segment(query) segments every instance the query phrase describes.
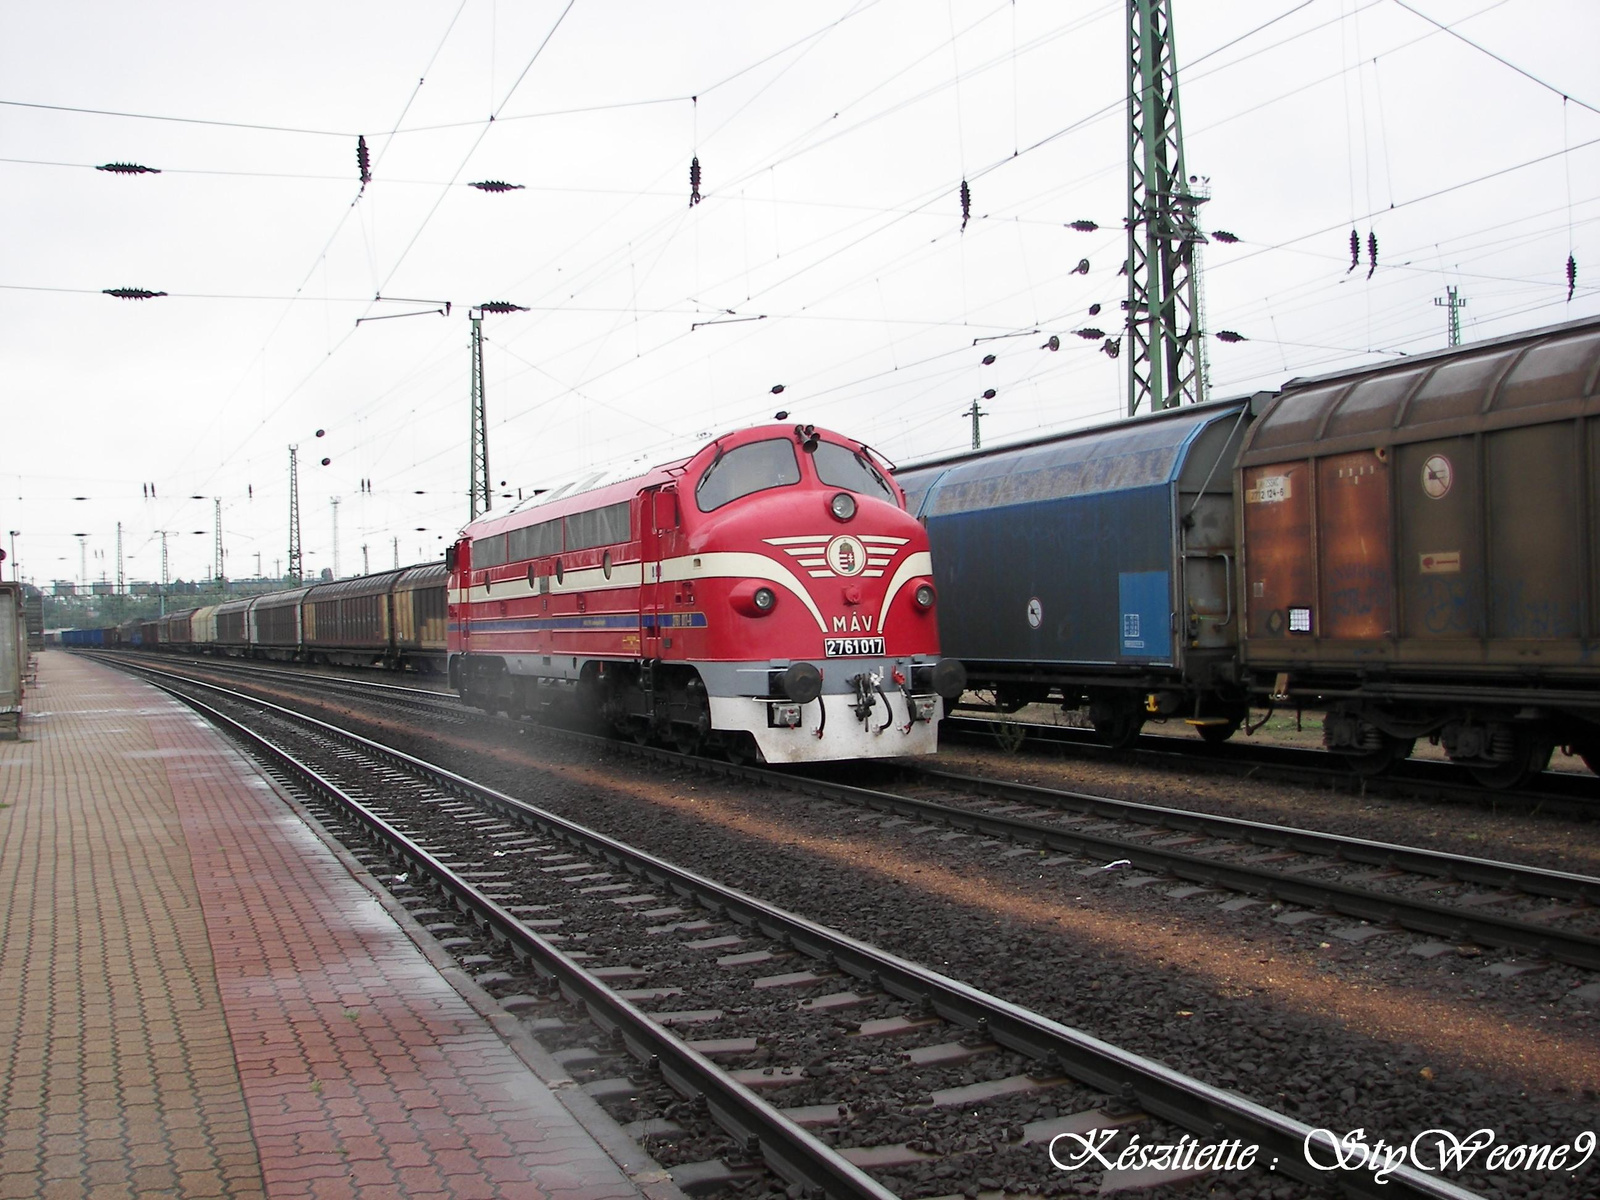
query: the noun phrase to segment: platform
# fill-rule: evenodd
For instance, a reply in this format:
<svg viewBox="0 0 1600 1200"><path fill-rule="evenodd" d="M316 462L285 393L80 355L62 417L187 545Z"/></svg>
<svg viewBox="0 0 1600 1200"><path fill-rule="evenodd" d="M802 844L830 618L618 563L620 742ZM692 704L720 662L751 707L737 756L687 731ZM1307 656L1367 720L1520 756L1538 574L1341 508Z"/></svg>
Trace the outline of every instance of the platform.
<svg viewBox="0 0 1600 1200"><path fill-rule="evenodd" d="M0 1198L147 1197L558 1198L572 1200L677 1196L676 1190L513 1020L463 977L351 859L327 845L251 762L183 705L115 669L54 650L41 656L39 679L27 695L22 741L0 743L0 1183Z"/></svg>

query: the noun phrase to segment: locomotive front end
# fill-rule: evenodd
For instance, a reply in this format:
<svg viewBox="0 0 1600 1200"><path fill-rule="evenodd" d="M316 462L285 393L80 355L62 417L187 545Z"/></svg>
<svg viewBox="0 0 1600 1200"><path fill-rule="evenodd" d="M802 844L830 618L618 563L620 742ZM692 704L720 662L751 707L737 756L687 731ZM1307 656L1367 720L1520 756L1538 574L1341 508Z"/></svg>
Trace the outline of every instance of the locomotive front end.
<svg viewBox="0 0 1600 1200"><path fill-rule="evenodd" d="M935 588L925 532L904 509L903 495L865 445L811 426L765 426L719 439L690 460L677 487L678 528L663 533L660 606L661 658L691 664L704 687L709 725L731 749L741 742L773 763L934 753L945 702L959 695L966 679L960 663L939 657Z"/></svg>

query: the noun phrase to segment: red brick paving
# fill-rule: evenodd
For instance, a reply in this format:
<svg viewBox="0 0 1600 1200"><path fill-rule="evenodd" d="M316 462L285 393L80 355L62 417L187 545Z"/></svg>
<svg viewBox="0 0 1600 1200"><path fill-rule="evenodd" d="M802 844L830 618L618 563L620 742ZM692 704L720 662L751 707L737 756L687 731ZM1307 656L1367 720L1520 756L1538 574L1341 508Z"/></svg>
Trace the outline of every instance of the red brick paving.
<svg viewBox="0 0 1600 1200"><path fill-rule="evenodd" d="M0 1089L0 1197L254 1197L610 1200L641 1192L266 781L188 709L112 669L55 651L42 656L40 685L30 693L22 742L0 743L0 897Z"/></svg>

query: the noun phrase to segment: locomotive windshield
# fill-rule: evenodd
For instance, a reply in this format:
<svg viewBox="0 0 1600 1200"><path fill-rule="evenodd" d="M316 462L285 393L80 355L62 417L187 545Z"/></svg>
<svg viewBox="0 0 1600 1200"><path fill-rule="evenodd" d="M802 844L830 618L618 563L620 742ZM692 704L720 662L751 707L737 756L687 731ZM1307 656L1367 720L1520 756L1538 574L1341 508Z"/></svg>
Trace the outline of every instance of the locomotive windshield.
<svg viewBox="0 0 1600 1200"><path fill-rule="evenodd" d="M727 451L714 461L699 481L695 493L700 511L709 513L735 500L760 491L798 483L801 477L793 443L787 439L772 439L747 444Z"/></svg>
<svg viewBox="0 0 1600 1200"><path fill-rule="evenodd" d="M819 442L814 453L816 471L822 483L899 505L892 488L874 466L868 461L863 453L830 442Z"/></svg>

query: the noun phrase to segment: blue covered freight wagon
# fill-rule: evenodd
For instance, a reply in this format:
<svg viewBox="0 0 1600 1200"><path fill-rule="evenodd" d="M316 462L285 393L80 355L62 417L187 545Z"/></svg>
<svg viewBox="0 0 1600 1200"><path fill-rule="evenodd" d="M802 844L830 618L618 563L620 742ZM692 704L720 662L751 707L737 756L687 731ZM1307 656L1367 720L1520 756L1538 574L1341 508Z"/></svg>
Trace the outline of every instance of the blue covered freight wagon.
<svg viewBox="0 0 1600 1200"><path fill-rule="evenodd" d="M973 688L993 692L996 705L1011 712L1027 703L1054 700L1071 709L1086 705L1096 730L1115 744L1127 744L1150 715L1181 715L1217 738L1229 736L1247 712L1236 666L1233 461L1251 412L1248 399L1206 404L902 468L896 476L930 537L939 606L942 651L965 662Z"/></svg>

